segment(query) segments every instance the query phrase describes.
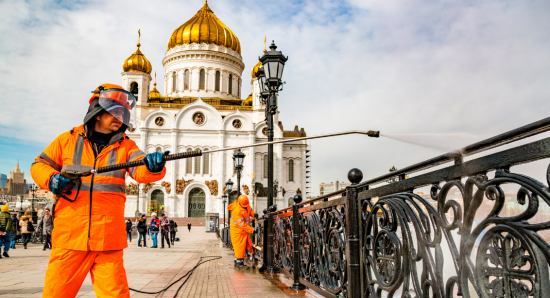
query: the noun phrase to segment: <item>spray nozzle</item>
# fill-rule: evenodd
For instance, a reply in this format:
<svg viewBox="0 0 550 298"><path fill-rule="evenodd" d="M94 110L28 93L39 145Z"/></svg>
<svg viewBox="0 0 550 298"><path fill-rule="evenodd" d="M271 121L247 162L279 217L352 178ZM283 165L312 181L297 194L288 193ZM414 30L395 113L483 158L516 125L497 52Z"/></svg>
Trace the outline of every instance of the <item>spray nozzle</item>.
<svg viewBox="0 0 550 298"><path fill-rule="evenodd" d="M373 130L367 132L367 134L368 136L378 138L380 135L380 131L371 131Z"/></svg>

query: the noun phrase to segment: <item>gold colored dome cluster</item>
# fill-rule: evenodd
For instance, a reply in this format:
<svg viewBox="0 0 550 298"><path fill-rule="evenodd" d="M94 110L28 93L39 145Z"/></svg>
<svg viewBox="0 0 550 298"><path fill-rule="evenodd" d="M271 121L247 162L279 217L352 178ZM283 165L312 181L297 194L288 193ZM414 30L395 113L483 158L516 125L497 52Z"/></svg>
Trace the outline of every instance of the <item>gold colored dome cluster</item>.
<svg viewBox="0 0 550 298"><path fill-rule="evenodd" d="M236 35L225 25L218 19L205 1L204 6L189 20L174 31L170 37L168 43L167 50L183 44L200 43L214 44L230 48L239 53L241 53L241 48L240 43Z"/></svg>
<svg viewBox="0 0 550 298"><path fill-rule="evenodd" d="M138 37L137 50L131 56L124 61L123 66L123 72L143 72L151 75L152 69L152 65L139 49L141 45ZM139 30L137 34L140 34Z"/></svg>

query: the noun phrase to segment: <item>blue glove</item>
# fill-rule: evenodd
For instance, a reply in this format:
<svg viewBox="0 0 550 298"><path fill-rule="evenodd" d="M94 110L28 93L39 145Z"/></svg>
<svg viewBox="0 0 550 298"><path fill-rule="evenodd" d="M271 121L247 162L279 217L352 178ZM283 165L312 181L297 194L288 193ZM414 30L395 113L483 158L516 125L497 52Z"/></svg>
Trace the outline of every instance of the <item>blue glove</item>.
<svg viewBox="0 0 550 298"><path fill-rule="evenodd" d="M72 187L76 185L68 179L64 177L57 173L53 175L52 175L49 182L49 188L51 192L55 195L59 195L70 194Z"/></svg>
<svg viewBox="0 0 550 298"><path fill-rule="evenodd" d="M162 172L164 168L166 161L163 157L171 152L167 150L164 154L157 152L147 154L145 158L144 157L144 162L146 167L149 172L154 174Z"/></svg>
<svg viewBox="0 0 550 298"><path fill-rule="evenodd" d="M255 219L258 219L259 217L258 213L255 213L254 216Z"/></svg>

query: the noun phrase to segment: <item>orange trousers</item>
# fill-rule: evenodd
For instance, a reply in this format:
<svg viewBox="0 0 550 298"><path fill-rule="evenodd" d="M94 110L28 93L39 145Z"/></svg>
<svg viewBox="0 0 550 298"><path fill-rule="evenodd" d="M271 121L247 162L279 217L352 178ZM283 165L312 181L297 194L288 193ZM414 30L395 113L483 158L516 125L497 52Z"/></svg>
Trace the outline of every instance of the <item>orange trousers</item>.
<svg viewBox="0 0 550 298"><path fill-rule="evenodd" d="M130 297L126 273L123 264L123 250L107 251L81 251L58 248L54 247L51 252L49 263L45 279L45 285L42 297L60 297L67 298L76 296L86 276L90 272L94 289L97 297Z"/></svg>
<svg viewBox="0 0 550 298"><path fill-rule="evenodd" d="M253 254L253 249L252 242L250 236L246 233L242 231L234 232L231 229L231 240L235 256L235 258L239 258L241 259L245 258L245 254L247 249L249 249Z"/></svg>

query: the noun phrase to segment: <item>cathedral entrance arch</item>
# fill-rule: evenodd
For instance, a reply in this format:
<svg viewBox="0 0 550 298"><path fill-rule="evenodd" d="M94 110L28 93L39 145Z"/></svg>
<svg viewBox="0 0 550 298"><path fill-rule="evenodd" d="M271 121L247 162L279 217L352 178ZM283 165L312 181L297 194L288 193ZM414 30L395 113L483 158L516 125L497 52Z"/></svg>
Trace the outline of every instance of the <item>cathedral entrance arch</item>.
<svg viewBox="0 0 550 298"><path fill-rule="evenodd" d="M149 201L148 202L147 214L150 216L153 212L157 213L157 216L160 216L160 213L164 211L164 193L161 189L156 189L151 193L151 197Z"/></svg>
<svg viewBox="0 0 550 298"><path fill-rule="evenodd" d="M206 197L205 193L203 189L198 187L193 189L189 192L188 207L188 217L194 217L196 218L201 217L205 217L205 203Z"/></svg>

